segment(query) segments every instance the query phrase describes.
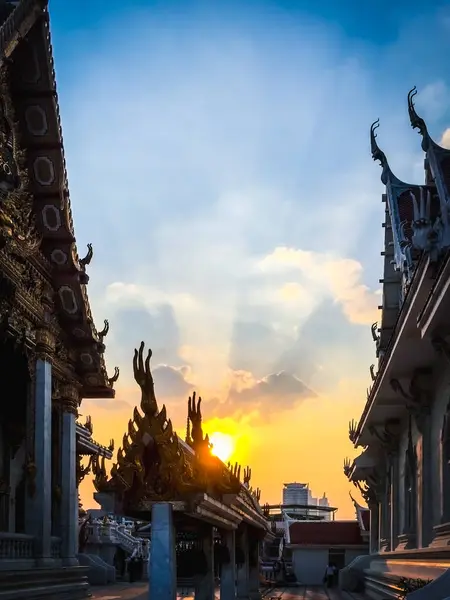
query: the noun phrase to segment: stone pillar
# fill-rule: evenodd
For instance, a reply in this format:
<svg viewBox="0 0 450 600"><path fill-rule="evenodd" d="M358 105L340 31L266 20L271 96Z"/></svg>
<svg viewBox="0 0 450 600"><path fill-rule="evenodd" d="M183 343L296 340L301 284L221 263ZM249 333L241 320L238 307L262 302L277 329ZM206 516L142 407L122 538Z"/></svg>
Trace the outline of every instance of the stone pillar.
<svg viewBox="0 0 450 600"><path fill-rule="evenodd" d="M390 550L394 551L398 543L399 527L399 457L397 451L392 457L391 477L390 516Z"/></svg>
<svg viewBox="0 0 450 600"><path fill-rule="evenodd" d="M261 600L260 585L260 577L259 542L258 537L250 531L249 532L249 600Z"/></svg>
<svg viewBox="0 0 450 600"><path fill-rule="evenodd" d="M235 530L225 531L223 537L226 545L229 551L230 558L230 562L222 565L220 581L220 600L236 600L236 574L235 551Z"/></svg>
<svg viewBox="0 0 450 600"><path fill-rule="evenodd" d="M37 330L36 335L36 359L34 371L34 402L31 422L33 426L33 440L26 463L27 479L26 532L35 537L35 555L38 562L41 566L53 564L51 557L51 523L52 485L51 462L52 426L52 374L51 355L54 349L54 338L47 330Z"/></svg>
<svg viewBox="0 0 450 600"><path fill-rule="evenodd" d="M213 527L206 524L203 529L202 533L203 541L203 551L206 557L207 573L199 577L196 583L195 594L195 598L199 600L214 600L215 594L214 563Z"/></svg>
<svg viewBox="0 0 450 600"><path fill-rule="evenodd" d="M175 533L173 519L172 505L169 503L155 503L152 508L151 538L149 568L149 600L176 600L177 594L176 559L175 548Z"/></svg>
<svg viewBox="0 0 450 600"><path fill-rule="evenodd" d="M240 600L247 600L249 596L249 547L248 530L247 525L243 524L241 529L238 534L237 546L241 548L243 552L243 564L238 565L237 574L237 598Z"/></svg>
<svg viewBox="0 0 450 600"><path fill-rule="evenodd" d="M391 488L388 475L386 472L384 482L384 491L381 498L380 507L380 527L379 546L380 552L389 551L390 547L390 498Z"/></svg>
<svg viewBox="0 0 450 600"><path fill-rule="evenodd" d="M434 526L434 538L430 545L433 547L439 547L443 546L448 547L450 544L450 450L450 420L449 403L446 414L444 416L441 433L440 448L439 456L440 462L439 466L440 468L440 523Z"/></svg>
<svg viewBox="0 0 450 600"><path fill-rule="evenodd" d="M78 413L79 399L78 389L75 385L67 384L61 387L60 394L62 409L60 449L61 453L61 517L61 556L64 565L73 566L78 564L76 557L78 546L78 494L76 476L76 463L77 459L76 448L76 418Z"/></svg>
<svg viewBox="0 0 450 600"><path fill-rule="evenodd" d="M421 547L428 547L433 539L433 513L432 490L432 466L431 462L432 458L432 451L431 447L432 443L431 432L431 419L428 414L423 422L422 441L422 463L421 467L422 473L422 489L421 493L422 497L421 532Z"/></svg>
<svg viewBox="0 0 450 600"><path fill-rule="evenodd" d="M370 546L369 551L371 554L379 552L379 506L376 502L375 504L369 504L370 512Z"/></svg>

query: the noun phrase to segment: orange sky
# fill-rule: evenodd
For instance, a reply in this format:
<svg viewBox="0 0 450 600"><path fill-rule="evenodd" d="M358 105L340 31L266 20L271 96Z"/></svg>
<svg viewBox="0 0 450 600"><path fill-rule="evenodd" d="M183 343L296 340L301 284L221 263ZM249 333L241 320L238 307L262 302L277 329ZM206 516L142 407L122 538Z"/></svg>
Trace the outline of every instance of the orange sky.
<svg viewBox="0 0 450 600"><path fill-rule="evenodd" d="M203 402L204 428L206 433L220 432L232 435L236 446L231 460L252 468L252 486L262 489L261 502L280 503L283 483L293 481L308 482L314 496L321 496L325 491L331 504L339 508L337 519L354 519L354 509L349 497L349 490L360 501L359 492L349 484L343 473L342 466L345 456L353 457L355 453L348 439L348 422L362 411L361 397L365 382L361 381L342 381L333 394L309 400L289 411L275 410L269 419L264 418L256 411L239 419L219 418L208 419L208 415L214 408L214 403ZM83 401L81 423L88 414L92 416L94 424L94 439L107 445L112 437L116 443L116 453L132 412L132 402L139 402L139 389L135 385L125 388L118 388L114 411L108 401ZM168 412L178 433L184 438L188 402L168 401ZM85 508L94 508L92 477L87 477L80 487L81 498Z"/></svg>

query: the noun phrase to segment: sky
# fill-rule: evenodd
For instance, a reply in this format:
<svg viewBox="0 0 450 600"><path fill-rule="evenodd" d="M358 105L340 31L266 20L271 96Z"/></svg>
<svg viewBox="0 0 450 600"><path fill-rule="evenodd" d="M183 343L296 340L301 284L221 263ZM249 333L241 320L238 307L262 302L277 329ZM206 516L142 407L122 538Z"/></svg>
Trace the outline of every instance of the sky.
<svg viewBox="0 0 450 600"><path fill-rule="evenodd" d="M369 326L379 318L383 206L379 166L370 159L369 126L379 116L378 140L398 178L415 183L423 182L423 156L418 135L408 125L407 92L417 84L417 109L426 119L433 138L450 141L449 73L446 61L450 47L450 9L440 2L320 2L200 2L95 0L71 3L54 0L49 5L72 208L80 255L88 242L94 245L88 293L98 329L106 317L110 321L106 355L109 372L121 367L115 400L83 400L80 417L93 416L95 439L106 444L114 437L117 448L140 396L132 375L132 352L142 339L152 349L156 393L161 407L164 402L176 430L184 437L188 396L194 389L202 396L205 431L233 436L235 460L252 467L252 485L262 488L262 502L280 502L283 482L308 482L317 497L325 492L341 519L355 517L348 491L359 497L342 473L343 458L356 456L348 438L348 421L361 415L370 381L369 366L376 360ZM82 485L84 507L94 507L92 483L88 477Z"/></svg>

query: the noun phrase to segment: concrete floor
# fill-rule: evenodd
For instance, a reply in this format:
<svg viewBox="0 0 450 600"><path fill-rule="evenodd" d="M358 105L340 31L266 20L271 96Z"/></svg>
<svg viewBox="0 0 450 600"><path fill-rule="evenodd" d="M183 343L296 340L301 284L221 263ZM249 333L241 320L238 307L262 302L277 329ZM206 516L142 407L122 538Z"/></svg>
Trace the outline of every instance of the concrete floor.
<svg viewBox="0 0 450 600"><path fill-rule="evenodd" d="M327 590L322 588L301 586L293 588L282 588L269 591L263 594L264 600L364 600L364 596L357 594L351 594L343 593L336 589ZM148 600L148 584L140 582L135 584L125 583L117 583L106 588L93 588L93 600ZM177 597L181 600L194 600L194 596L184 589L182 594L180 589L180 595Z"/></svg>

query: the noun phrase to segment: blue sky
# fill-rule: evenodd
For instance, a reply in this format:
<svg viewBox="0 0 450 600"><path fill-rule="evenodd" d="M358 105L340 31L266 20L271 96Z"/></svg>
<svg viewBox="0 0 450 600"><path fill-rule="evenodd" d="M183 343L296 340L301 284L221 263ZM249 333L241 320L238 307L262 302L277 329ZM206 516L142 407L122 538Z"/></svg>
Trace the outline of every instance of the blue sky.
<svg viewBox="0 0 450 600"><path fill-rule="evenodd" d="M302 465L305 478L349 505L340 463L348 445L346 422L361 413L374 352L369 326L377 317L381 268L383 205L379 166L370 160L369 125L380 116L379 142L399 178L419 183L424 175L419 136L409 126L406 101L408 90L418 85L417 106L438 141L450 124L447 59L450 42L450 12L443 3L369 3L333 2L312 3L216 2L54 2L49 6L72 203L80 255L86 243L93 242L95 254L90 270L89 292L98 326L107 317L112 324L107 340L108 367L121 366L121 375L114 404L87 403L87 410L114 413L121 434L136 398L130 368L131 349L143 338L154 348L157 392L173 411L176 426L182 426L185 416L177 407L194 386L204 393L208 414L251 426L258 454L247 452L252 464L266 459L260 441L268 428L294 426L301 432L297 453L332 442L340 449L312 472ZM261 481L272 500L283 479L302 477L298 465ZM280 450L287 458L293 449L287 438Z"/></svg>

